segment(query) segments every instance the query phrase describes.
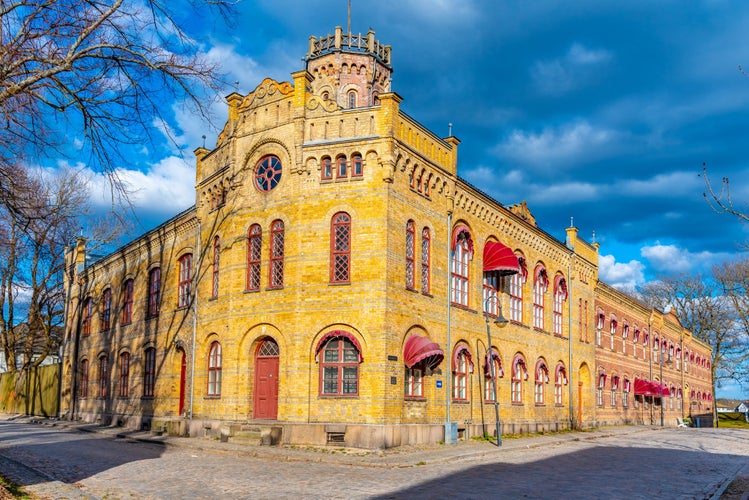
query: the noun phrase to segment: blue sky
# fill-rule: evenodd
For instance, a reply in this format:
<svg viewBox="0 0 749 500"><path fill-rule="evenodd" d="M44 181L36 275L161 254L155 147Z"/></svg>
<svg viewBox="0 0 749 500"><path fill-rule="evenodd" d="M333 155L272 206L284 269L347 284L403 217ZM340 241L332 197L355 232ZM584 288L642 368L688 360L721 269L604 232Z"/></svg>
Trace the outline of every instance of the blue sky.
<svg viewBox="0 0 749 500"><path fill-rule="evenodd" d="M706 162L714 183L730 176L734 199L741 208L749 198L749 79L738 70L740 63L749 68L749 5L744 1L609 1L385 0L374 2L352 0L351 31L365 33L371 26L381 42L392 46L393 90L403 97L402 109L436 133L447 136L449 122L459 140L459 174L506 205L526 200L541 227L561 240L572 216L583 238L600 242L600 278L616 286L635 286L660 275L700 271L744 251L748 228L730 216L714 214L703 198L702 162ZM224 64L228 92L250 93L266 76L288 82L291 72L302 69L309 36L327 35L347 21L347 0L262 0L239 2L234 27L184 10L189 33L208 57ZM177 145L165 139L143 148L119 173L137 191L133 197L139 217L138 234L194 203L194 147L215 144L216 130L172 102L172 125ZM226 105L216 99L216 124L223 125ZM101 177L92 177L93 185L104 184Z"/></svg>

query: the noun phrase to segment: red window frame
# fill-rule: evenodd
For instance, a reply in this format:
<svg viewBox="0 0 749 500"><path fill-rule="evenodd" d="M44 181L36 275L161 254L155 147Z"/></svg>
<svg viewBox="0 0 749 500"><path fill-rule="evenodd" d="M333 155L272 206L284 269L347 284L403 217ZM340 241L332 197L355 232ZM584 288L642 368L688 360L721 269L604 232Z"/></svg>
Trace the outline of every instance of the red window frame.
<svg viewBox="0 0 749 500"><path fill-rule="evenodd" d="M129 395L129 382L130 360L130 354L126 352L119 355L120 363L119 386L119 397L123 398L127 398Z"/></svg>
<svg viewBox="0 0 749 500"><path fill-rule="evenodd" d="M148 398L154 397L155 382L156 374L156 350L154 347L150 347L145 350L144 361L144 374L143 393L143 397Z"/></svg>
<svg viewBox="0 0 749 500"><path fill-rule="evenodd" d="M86 336L90 335L91 331L91 327L93 312L93 302L91 298L87 297L84 301L82 314L83 314L81 329L82 329L82 336Z"/></svg>
<svg viewBox="0 0 749 500"><path fill-rule="evenodd" d="M522 404L523 400L523 384L524 376L526 372L525 363L523 359L519 357L516 357L512 366L511 389L511 402L514 404Z"/></svg>
<svg viewBox="0 0 749 500"><path fill-rule="evenodd" d="M321 163L321 180L329 180L333 178L333 170L332 161L330 157L327 156L322 158Z"/></svg>
<svg viewBox="0 0 749 500"><path fill-rule="evenodd" d="M79 392L78 390L79 398L88 398L89 367L89 362L86 358L80 362Z"/></svg>
<svg viewBox="0 0 749 500"><path fill-rule="evenodd" d="M160 297L160 288L161 278L160 267L154 267L149 273L149 282L148 305L148 316L153 317L159 315Z"/></svg>
<svg viewBox="0 0 749 500"><path fill-rule="evenodd" d="M178 260L179 265L178 298L177 308L185 308L189 306L190 300L192 281L192 253L188 253L181 256Z"/></svg>
<svg viewBox="0 0 749 500"><path fill-rule="evenodd" d="M491 271L485 271L483 274L483 284L482 288L483 292L482 299L482 311L494 317L498 316L499 300L497 293L499 286L499 282L500 278L497 272Z"/></svg>
<svg viewBox="0 0 749 500"><path fill-rule="evenodd" d="M108 395L109 369L109 361L108 356L102 355L99 359L99 391L98 398L106 398Z"/></svg>
<svg viewBox="0 0 749 500"><path fill-rule="evenodd" d="M351 158L351 177L359 177L363 176L363 162L362 155L358 154L353 154Z"/></svg>
<svg viewBox="0 0 749 500"><path fill-rule="evenodd" d="M470 255L470 234L462 230L456 238L455 244L451 258L451 303L453 304L467 307L469 304L469 294L470 284L469 277ZM465 235L461 240L460 235Z"/></svg>
<svg viewBox="0 0 749 500"><path fill-rule="evenodd" d="M259 224L253 224L249 229L248 233L247 264L246 291L258 291L260 288L261 272L260 274L261 263L262 241L262 230Z"/></svg>
<svg viewBox="0 0 749 500"><path fill-rule="evenodd" d="M565 369L564 365L560 363L556 368L555 377L555 406L563 406L563 386L567 383L565 375Z"/></svg>
<svg viewBox="0 0 749 500"><path fill-rule="evenodd" d="M360 355L358 350L352 341L344 337L334 337L327 341L321 350L320 365L320 382L319 391L321 396L355 397L359 395L359 373Z"/></svg>
<svg viewBox="0 0 749 500"><path fill-rule="evenodd" d="M567 296L564 286L565 280L562 276L561 278L555 279L554 289L553 312L553 333L559 336L563 336L563 306Z"/></svg>
<svg viewBox="0 0 749 500"><path fill-rule="evenodd" d="M491 365L485 365L485 385L484 398L485 402L495 402L494 385L492 377ZM487 358L494 366L495 377L497 381L504 376L500 358L496 350L492 347L489 357ZM499 390L499 386L497 384L497 390Z"/></svg>
<svg viewBox="0 0 749 500"><path fill-rule="evenodd" d="M458 350L453 371L453 399L460 401L467 401L468 397L468 384L469 362L469 354L468 349L464 346L460 346Z"/></svg>
<svg viewBox="0 0 749 500"><path fill-rule="evenodd" d="M346 157L342 155L337 157L336 162L336 178L348 178L348 165Z"/></svg>
<svg viewBox="0 0 749 500"><path fill-rule="evenodd" d="M213 251L212 274L212 293L211 297L214 299L218 299L219 289L219 281L220 259L220 239L218 235L214 237Z"/></svg>
<svg viewBox="0 0 749 500"><path fill-rule="evenodd" d="M207 394L208 396L217 397L221 395L222 367L222 352L221 345L218 341L214 341L210 344L208 360L208 377Z"/></svg>
<svg viewBox="0 0 749 500"><path fill-rule="evenodd" d="M330 254L330 282L344 284L350 283L351 243L351 218L346 212L339 212L333 216L331 221Z"/></svg>
<svg viewBox="0 0 749 500"><path fill-rule="evenodd" d="M422 293L429 294L431 287L430 267L431 249L431 237L429 227L424 227L422 231L422 250L421 254L422 288Z"/></svg>
<svg viewBox="0 0 749 500"><path fill-rule="evenodd" d="M102 295L102 311L100 321L100 331L104 332L108 330L111 326L111 318L112 298L111 289L107 288Z"/></svg>
<svg viewBox="0 0 749 500"><path fill-rule="evenodd" d="M424 398L423 389L423 385L424 367L423 363L418 363L410 368L406 368L404 377L405 387L405 396L411 398Z"/></svg>
<svg viewBox="0 0 749 500"><path fill-rule="evenodd" d="M415 289L415 225L413 220L409 220L406 225L405 256L405 270L406 288L410 290Z"/></svg>
<svg viewBox="0 0 749 500"><path fill-rule="evenodd" d="M283 221L277 220L271 224L270 247L269 276L269 288L282 288L284 285L284 256L285 230Z"/></svg>
<svg viewBox="0 0 749 500"><path fill-rule="evenodd" d="M134 283L134 279L129 279L124 282L123 288L123 296L122 319L122 325L130 324L132 321Z"/></svg>
<svg viewBox="0 0 749 500"><path fill-rule="evenodd" d="M549 381L548 368L546 364L542 359L537 364L535 374L534 401L536 405L545 405L545 393L544 384L548 384Z"/></svg>
<svg viewBox="0 0 749 500"><path fill-rule="evenodd" d="M542 267L538 267L534 273L533 302L533 328L539 330L543 330L545 325L545 297L548 286L548 278L546 278L546 270Z"/></svg>
<svg viewBox="0 0 749 500"><path fill-rule="evenodd" d="M523 271L510 276L509 291L510 313L510 321L520 324L522 324L523 316L523 288L525 281L526 275Z"/></svg>

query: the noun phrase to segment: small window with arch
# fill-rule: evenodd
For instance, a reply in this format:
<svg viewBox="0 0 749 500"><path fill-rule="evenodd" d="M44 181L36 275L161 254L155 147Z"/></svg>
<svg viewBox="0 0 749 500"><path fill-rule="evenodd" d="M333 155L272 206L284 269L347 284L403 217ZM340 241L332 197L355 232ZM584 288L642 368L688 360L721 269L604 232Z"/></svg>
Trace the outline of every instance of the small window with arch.
<svg viewBox="0 0 749 500"><path fill-rule="evenodd" d="M333 167L331 159L329 156L324 156L321 161L321 180L329 180L333 178Z"/></svg>

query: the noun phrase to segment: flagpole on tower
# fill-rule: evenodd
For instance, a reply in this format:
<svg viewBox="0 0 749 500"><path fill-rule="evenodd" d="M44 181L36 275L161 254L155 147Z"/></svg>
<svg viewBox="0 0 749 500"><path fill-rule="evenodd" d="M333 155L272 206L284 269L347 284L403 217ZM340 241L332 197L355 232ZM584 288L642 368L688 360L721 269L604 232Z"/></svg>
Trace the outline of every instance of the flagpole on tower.
<svg viewBox="0 0 749 500"><path fill-rule="evenodd" d="M351 34L351 0L348 0L348 6L347 25L347 32L350 36Z"/></svg>

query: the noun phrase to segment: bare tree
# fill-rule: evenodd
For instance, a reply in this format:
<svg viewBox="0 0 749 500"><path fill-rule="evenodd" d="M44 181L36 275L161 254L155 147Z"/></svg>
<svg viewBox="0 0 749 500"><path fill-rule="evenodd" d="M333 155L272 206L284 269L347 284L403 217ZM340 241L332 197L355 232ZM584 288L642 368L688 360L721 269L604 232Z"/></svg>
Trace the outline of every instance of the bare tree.
<svg viewBox="0 0 749 500"><path fill-rule="evenodd" d="M15 369L19 364L18 354L22 355L21 370L36 366L60 344L58 333L63 320L64 302L63 278L65 249L73 240L81 219L86 214L87 190L85 179L68 170L50 179L22 172L13 180L18 202L14 210L0 209L0 313L0 341L9 369ZM99 241L107 241L117 234L100 226L103 230L91 230Z"/></svg>
<svg viewBox="0 0 749 500"><path fill-rule="evenodd" d="M711 375L714 395L715 388L730 380L745 383L747 363L749 359L749 338L746 334L746 323L742 323L741 314L727 291L728 285L720 267L715 267L712 276L690 275L664 278L658 281L650 282L640 288L641 298L648 304L661 310L672 310L685 328L691 331L695 337L710 345L712 352Z"/></svg>
<svg viewBox="0 0 749 500"><path fill-rule="evenodd" d="M127 147L148 143L156 129L168 130L163 112L168 101L183 103L207 119L210 101L223 86L216 66L201 55L198 47L180 27L172 10L189 6L197 10L195 16L205 16L204 8L226 14L233 1L211 0L0 0L0 184L0 201L13 210L17 198L14 194L14 172L28 164L49 158L73 158L109 175L116 193L125 193L114 169L126 158Z"/></svg>
<svg viewBox="0 0 749 500"><path fill-rule="evenodd" d="M705 162L703 166L701 177L704 179L706 190L703 195L710 208L717 213L726 213L734 216L745 222L749 222L749 211L746 206L737 207L734 203L731 192L729 177L721 177L720 189L715 189L708 175Z"/></svg>

